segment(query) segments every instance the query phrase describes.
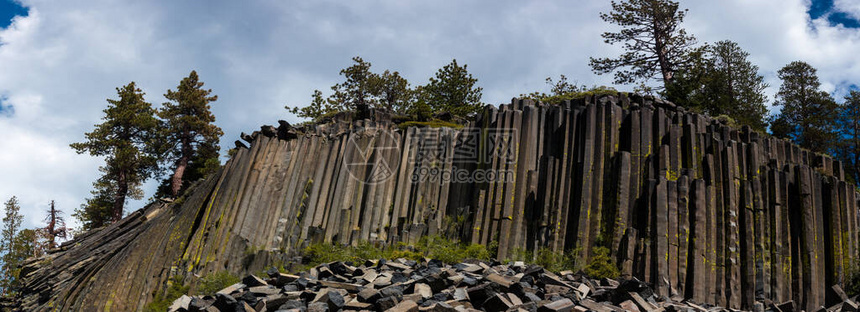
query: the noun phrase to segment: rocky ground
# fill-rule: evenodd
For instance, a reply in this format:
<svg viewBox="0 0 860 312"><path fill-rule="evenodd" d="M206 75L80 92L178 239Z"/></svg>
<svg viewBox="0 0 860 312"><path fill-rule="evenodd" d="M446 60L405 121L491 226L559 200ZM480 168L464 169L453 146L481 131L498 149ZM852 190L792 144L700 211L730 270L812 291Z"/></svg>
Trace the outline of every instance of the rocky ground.
<svg viewBox="0 0 860 312"><path fill-rule="evenodd" d="M395 311L399 312L412 311L599 311L727 311L722 308L698 304L678 298L657 298L648 284L635 279L619 281L605 278L597 280L570 271L554 274L538 266L515 262L507 264L481 262L477 261L450 265L434 260L423 262L400 259L391 261L368 261L358 266L349 263L337 262L320 265L298 275L284 274L272 268L265 279L253 275L212 295L178 298L169 311L307 311ZM830 290L838 294L842 301L832 305L827 311L858 311L857 297L850 299L837 287ZM792 301L783 303L757 302L754 311L799 311Z"/></svg>

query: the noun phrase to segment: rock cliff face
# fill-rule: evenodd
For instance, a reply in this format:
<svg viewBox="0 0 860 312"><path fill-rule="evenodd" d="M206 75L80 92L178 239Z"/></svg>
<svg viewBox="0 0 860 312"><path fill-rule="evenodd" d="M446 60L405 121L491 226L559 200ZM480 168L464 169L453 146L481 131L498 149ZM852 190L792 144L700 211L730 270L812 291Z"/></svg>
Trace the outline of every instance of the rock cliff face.
<svg viewBox="0 0 860 312"><path fill-rule="evenodd" d="M326 241L349 244L361 241L414 243L421 235L444 235L465 241L497 246L500 260L517 251L545 249L572 252L587 260L595 246L607 247L624 274L653 284L656 295L685 297L697 302L750 310L755 300L793 301L808 310L816 310L831 295L824 290L843 282L845 268L858 257L860 215L854 186L845 182L841 163L745 128L736 130L720 121L685 111L667 102L648 98L603 96L548 106L517 100L500 108L488 107L464 129L408 127L404 132L378 116L377 121L333 122L306 132L268 126L248 137L250 148L237 141L238 151L219 172L194 186L187 196L172 203L157 203L133 213L118 223L75 239L25 267L26 288L21 307L27 310L140 310L171 279L194 285L205 273L226 270L239 274L259 271L271 263L290 261L292 253L311 242Z"/></svg>

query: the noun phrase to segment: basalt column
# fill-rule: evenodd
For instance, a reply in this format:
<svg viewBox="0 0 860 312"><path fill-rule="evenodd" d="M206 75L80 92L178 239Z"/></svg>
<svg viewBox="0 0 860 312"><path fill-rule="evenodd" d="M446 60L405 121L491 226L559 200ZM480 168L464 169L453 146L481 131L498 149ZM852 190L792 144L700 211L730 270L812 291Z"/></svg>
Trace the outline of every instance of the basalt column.
<svg viewBox="0 0 860 312"><path fill-rule="evenodd" d="M826 289L845 282L846 269L858 261L860 214L854 185L844 180L843 164L825 155L818 155L746 127L740 129L655 98L620 94L581 98L552 105L519 99L497 107L488 105L461 128L400 127L379 111L372 120L351 120L347 114L337 115L329 123L293 128L283 121L277 131L269 125L237 142L235 155L215 174L195 184L184 198L149 205L115 224L83 235L23 267L25 310L140 310L170 283L181 282L196 287L202 275L225 270L240 275L291 262L308 245L322 242L352 245L368 243L383 246L410 245L429 235L497 247L498 259L548 250L572 254L587 264L598 248L605 248L624 277L635 277L651 284L659 296L680 296L695 302L751 311L758 300L791 301L809 312L835 298Z"/></svg>

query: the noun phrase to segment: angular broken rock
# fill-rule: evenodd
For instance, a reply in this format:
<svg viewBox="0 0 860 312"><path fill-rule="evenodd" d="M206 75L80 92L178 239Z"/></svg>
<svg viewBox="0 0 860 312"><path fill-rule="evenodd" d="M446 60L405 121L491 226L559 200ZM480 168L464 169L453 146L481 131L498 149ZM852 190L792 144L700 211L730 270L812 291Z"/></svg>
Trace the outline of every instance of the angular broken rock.
<svg viewBox="0 0 860 312"><path fill-rule="evenodd" d="M391 297L385 297L380 299L376 301L375 305L377 308L377 310L385 311L390 309L397 305L400 301L399 299L393 296L389 296Z"/></svg>
<svg viewBox="0 0 860 312"><path fill-rule="evenodd" d="M433 297L433 292L431 288L427 284L421 283L418 283L414 284L414 292L415 294L419 294L423 299L427 299Z"/></svg>
<svg viewBox="0 0 860 312"><path fill-rule="evenodd" d="M353 284L338 282L334 282L330 281L320 280L319 283L321 286L339 289L343 289L346 290L351 293L357 293L362 289L362 285Z"/></svg>
<svg viewBox="0 0 860 312"><path fill-rule="evenodd" d="M220 290L215 294L222 294L229 295L241 289L246 287L246 285L241 283L237 283Z"/></svg>
<svg viewBox="0 0 860 312"><path fill-rule="evenodd" d="M249 287L261 286L265 286L268 285L265 281L253 275L249 275L242 280L242 284L243 284Z"/></svg>
<svg viewBox="0 0 860 312"><path fill-rule="evenodd" d="M629 311L640 312L640 310L636 304L632 301L631 300L627 300L620 303L619 306L620 307L626 311Z"/></svg>
<svg viewBox="0 0 860 312"><path fill-rule="evenodd" d="M515 282L511 279L507 277L505 277L495 273L493 273L486 276L486 279L501 286L505 289L507 289L511 287Z"/></svg>
<svg viewBox="0 0 860 312"><path fill-rule="evenodd" d="M172 312L179 311L185 311L189 310L190 305L192 301L192 298L186 295L184 295L174 301L168 309L168 311Z"/></svg>
<svg viewBox="0 0 860 312"><path fill-rule="evenodd" d="M410 300L406 300L402 302L389 309L385 310L385 311L392 312L418 312L418 304L415 302Z"/></svg>
<svg viewBox="0 0 860 312"><path fill-rule="evenodd" d="M570 299L564 298L565 299L558 300L544 305L538 308L538 312L563 312L572 311L575 305Z"/></svg>
<svg viewBox="0 0 860 312"><path fill-rule="evenodd" d="M248 288L248 291L253 294L257 296L265 296L278 294L282 291L281 290L272 286L256 286Z"/></svg>
<svg viewBox="0 0 860 312"><path fill-rule="evenodd" d="M176 300L171 307L171 311L315 311L414 311L437 312L466 311L587 311L606 312L623 310L646 312L669 311L710 311L690 302L684 302L678 299L656 297L648 284L633 279L618 281L604 279L595 281L580 273L566 273L563 278L532 265L517 264L509 265L483 263L447 265L437 261L399 261L366 262L358 267L338 262L323 264L299 275L288 275L270 269L268 282L252 275L218 292L213 296L184 296ZM857 311L857 303L846 298L831 310ZM761 311L765 305L776 311L776 306L769 302L754 302ZM793 310L793 301L778 305L784 311Z"/></svg>
<svg viewBox="0 0 860 312"><path fill-rule="evenodd" d="M449 304L448 304L444 302L435 302L430 305L425 307L423 306L419 307L419 311L426 312L454 312L458 311L458 310Z"/></svg>
<svg viewBox="0 0 860 312"><path fill-rule="evenodd" d="M339 292L335 290L330 290L325 292L322 297L318 298L317 302L322 302L326 303L330 311L338 311L342 307L343 307L345 303L343 295Z"/></svg>
<svg viewBox="0 0 860 312"><path fill-rule="evenodd" d="M307 312L327 312L329 308L326 302L314 302L309 304L307 308Z"/></svg>
<svg viewBox="0 0 860 312"><path fill-rule="evenodd" d="M842 311L849 312L855 312L860 311L860 304L859 304L855 301L851 299L846 299L842 304Z"/></svg>
<svg viewBox="0 0 860 312"><path fill-rule="evenodd" d="M376 302L380 297L381 299L381 294L376 290L372 288L368 287L363 289L357 294L357 298L360 302L371 303L371 304Z"/></svg>
<svg viewBox="0 0 860 312"><path fill-rule="evenodd" d="M483 309L487 311L505 311L513 307L514 305L509 299L506 295L500 294L496 294L490 298L485 301L482 305Z"/></svg>

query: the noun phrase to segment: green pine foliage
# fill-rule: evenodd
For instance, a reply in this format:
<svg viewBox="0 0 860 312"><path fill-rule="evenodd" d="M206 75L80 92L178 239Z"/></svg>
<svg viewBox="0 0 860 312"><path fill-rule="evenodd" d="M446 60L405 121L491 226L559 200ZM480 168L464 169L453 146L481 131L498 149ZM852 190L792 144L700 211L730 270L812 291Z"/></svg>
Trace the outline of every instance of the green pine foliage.
<svg viewBox="0 0 860 312"><path fill-rule="evenodd" d="M466 64L460 66L454 58L450 63L438 70L434 77L430 78L429 83L422 88L422 92L426 98L426 101L433 111L442 111L447 112L459 117L466 117L477 113L483 105L481 102L482 92L482 88L476 86L477 80L468 72Z"/></svg>
<svg viewBox="0 0 860 312"><path fill-rule="evenodd" d="M139 186L158 171L156 146L151 144L157 140L160 123L155 116L155 111L144 98L144 93L133 82L116 89L119 99L108 99L108 106L104 111L103 123L96 125L93 131L85 134L86 141L69 145L80 154L87 153L93 156L105 157L105 164L100 169L102 175L94 185L98 193L95 198L101 200L95 205L81 208L82 213L77 213L86 228L93 227L89 223L103 224L109 221L117 221L122 217L125 203L127 198L139 199L143 197ZM110 213L101 210L106 209L107 194L111 197ZM109 215L109 220L91 218L102 218Z"/></svg>
<svg viewBox="0 0 860 312"><path fill-rule="evenodd" d="M16 277L16 267L19 262L18 256L16 252L15 240L22 222L23 217L20 213L20 206L16 197L14 196L4 203L5 209L5 214L2 220L2 231L0 231L0 251L2 254L0 266L2 277L0 280L0 293L5 296L10 294L14 285Z"/></svg>
<svg viewBox="0 0 860 312"><path fill-rule="evenodd" d="M321 122L327 117L339 112L346 111L354 112L357 118L368 118L371 109L385 109L393 113L402 115L412 113L416 91L411 88L409 82L396 71L385 70L380 75L371 71L371 63L364 60L360 57L353 57L354 64L340 71L340 75L346 80L331 87L333 94L327 98L324 98L321 91L315 89L310 105L303 107L284 107L290 112L302 118L310 119L315 122Z"/></svg>
<svg viewBox="0 0 860 312"><path fill-rule="evenodd" d="M689 49L697 40L680 27L688 10L680 10L678 2L669 0L623 0L625 1L611 1L612 11L608 13L601 13L600 16L604 21L621 27L620 31L603 33L604 42L608 44L622 44L625 53L615 58L590 58L590 65L595 73L604 74L615 72L615 83L626 84L648 81L655 78L662 80L665 86L672 81L675 72L686 66Z"/></svg>
<svg viewBox="0 0 860 312"><path fill-rule="evenodd" d="M169 193L159 192L158 196L170 196L176 199L180 193L196 179L217 170L221 163L218 159L219 141L224 132L214 124L215 118L211 111L210 103L217 100L217 95L211 95L212 89L203 89L204 83L200 81L197 72L192 70L188 77L182 79L176 90L168 90L164 96L168 100L157 113L164 123L161 139L161 152L165 155L162 161L169 164L174 174L169 179Z"/></svg>
<svg viewBox="0 0 860 312"><path fill-rule="evenodd" d="M775 101L774 105L781 108L779 114L771 118L771 131L774 136L791 140L802 147L815 152L824 153L831 151L838 138L836 123L838 106L834 100L827 92L820 90L820 84L816 69L804 62L796 61L787 65L778 71L778 75L782 82Z"/></svg>
<svg viewBox="0 0 860 312"><path fill-rule="evenodd" d="M318 121L325 117L338 112L342 109L336 104L323 98L321 90L314 90L311 103L307 106L303 107L294 107L284 106L291 113L296 115L301 118L312 119L310 120Z"/></svg>
<svg viewBox="0 0 860 312"><path fill-rule="evenodd" d="M326 98L321 91L315 90L308 106L284 107L291 113L316 123L324 122L326 118L340 112L352 112L357 119L368 118L372 109L382 109L392 113L395 120L426 122L432 120L435 113L447 112L458 118L469 116L478 112L484 104L480 102L482 94L482 88L476 86L477 80L467 70L467 65L460 65L454 60L437 71L434 77L430 78L428 84L414 87L396 71L385 70L379 74L371 71L371 64L360 57L353 57L354 64L340 71L340 75L344 77L344 81L330 87L333 93Z"/></svg>
<svg viewBox="0 0 860 312"><path fill-rule="evenodd" d="M370 109L374 107L377 102L373 95L374 74L370 70L371 64L365 61L360 57L353 57L355 64L340 71L340 75L344 76L345 81L330 87L334 93L329 99L332 105L348 108L357 114L357 118L361 119L368 118L370 113Z"/></svg>
<svg viewBox="0 0 860 312"><path fill-rule="evenodd" d="M85 203L74 210L72 216L79 220L83 231L87 231L109 225L112 221L114 199L113 190L105 180L101 179L93 183L94 190L90 191L92 197L85 199Z"/></svg>
<svg viewBox="0 0 860 312"><path fill-rule="evenodd" d="M371 91L374 96L378 98L378 102L377 106L381 106L391 112L402 114L406 114L412 105L415 91L410 88L409 82L396 71L392 72L386 70L381 74L375 74L371 76Z"/></svg>
<svg viewBox="0 0 860 312"><path fill-rule="evenodd" d="M4 280L0 281L0 285L3 289L3 296L11 297L18 293L21 283L19 274L21 270L18 266L29 258L41 256L46 248L43 229L23 229L16 234L12 243L11 252L3 255L3 264Z"/></svg>
<svg viewBox="0 0 860 312"><path fill-rule="evenodd" d="M768 85L764 82L764 78L758 72L760 68L747 60L749 54L740 48L737 43L726 40L710 45L705 45L691 52L689 66L677 72L672 82L666 86L663 96L676 104L713 116L726 115L742 125L748 125L757 130L764 131L767 125L766 120L767 109L766 105L767 97L764 92Z"/></svg>
<svg viewBox="0 0 860 312"><path fill-rule="evenodd" d="M846 179L856 184L860 179L860 91L856 90L851 90L845 98L845 102L840 105L840 109L839 120L841 139L835 150L835 156L843 161L844 166L847 172Z"/></svg>

